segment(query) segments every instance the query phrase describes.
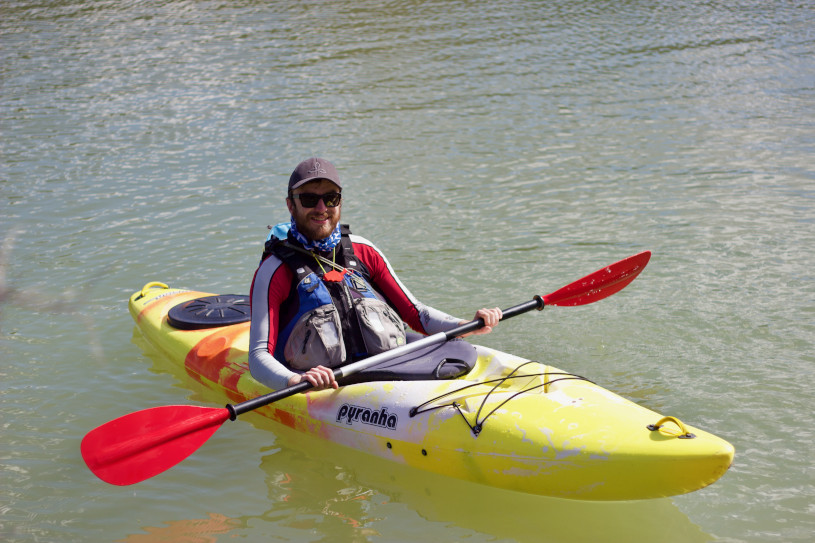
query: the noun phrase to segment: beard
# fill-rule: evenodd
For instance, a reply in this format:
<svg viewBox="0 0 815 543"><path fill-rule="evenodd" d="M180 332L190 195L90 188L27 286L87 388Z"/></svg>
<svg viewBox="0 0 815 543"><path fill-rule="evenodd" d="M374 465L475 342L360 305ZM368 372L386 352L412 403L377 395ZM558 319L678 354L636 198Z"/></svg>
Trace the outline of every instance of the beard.
<svg viewBox="0 0 815 543"><path fill-rule="evenodd" d="M317 241L322 240L330 236L337 226L340 219L340 207L332 208L328 208L323 212L318 212L313 209L303 209L298 206L292 215L299 232L311 240Z"/></svg>

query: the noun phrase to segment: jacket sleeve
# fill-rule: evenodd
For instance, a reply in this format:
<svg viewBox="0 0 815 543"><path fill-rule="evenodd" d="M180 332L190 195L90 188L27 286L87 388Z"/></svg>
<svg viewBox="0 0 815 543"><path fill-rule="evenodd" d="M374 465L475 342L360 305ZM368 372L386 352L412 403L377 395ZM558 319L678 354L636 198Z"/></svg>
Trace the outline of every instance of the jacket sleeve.
<svg viewBox="0 0 815 543"><path fill-rule="evenodd" d="M295 374L273 356L279 329L279 310L282 303L288 296L293 276L290 270L276 256L270 256L263 261L255 272L250 291L251 317L248 360L252 377L261 383L275 390L279 390L288 386L288 379Z"/></svg>
<svg viewBox="0 0 815 543"><path fill-rule="evenodd" d="M386 298L399 314L402 319L415 331L425 334L434 334L452 329L459 324L461 320L446 313L426 305L416 299L413 295L400 281L383 253L367 239L351 234L355 254L368 268L371 273L371 279L375 286Z"/></svg>

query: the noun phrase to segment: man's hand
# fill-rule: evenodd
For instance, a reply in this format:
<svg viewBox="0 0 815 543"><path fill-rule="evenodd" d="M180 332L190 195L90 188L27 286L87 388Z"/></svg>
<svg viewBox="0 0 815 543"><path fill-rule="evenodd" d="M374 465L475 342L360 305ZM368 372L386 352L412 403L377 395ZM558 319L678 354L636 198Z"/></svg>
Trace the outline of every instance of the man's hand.
<svg viewBox="0 0 815 543"><path fill-rule="evenodd" d="M332 370L323 366L317 366L302 374L297 374L289 378L288 385L292 386L306 380L312 384L314 390L321 390L329 388L337 389L338 385L336 381Z"/></svg>
<svg viewBox="0 0 815 543"><path fill-rule="evenodd" d="M475 315L474 320L480 319L484 320L485 325L476 331L465 334L462 337L473 335L477 335L490 333L495 325L496 326L502 317L502 313L501 309L496 307L497 308L483 308L477 311ZM469 321L462 321L458 324L465 324Z"/></svg>

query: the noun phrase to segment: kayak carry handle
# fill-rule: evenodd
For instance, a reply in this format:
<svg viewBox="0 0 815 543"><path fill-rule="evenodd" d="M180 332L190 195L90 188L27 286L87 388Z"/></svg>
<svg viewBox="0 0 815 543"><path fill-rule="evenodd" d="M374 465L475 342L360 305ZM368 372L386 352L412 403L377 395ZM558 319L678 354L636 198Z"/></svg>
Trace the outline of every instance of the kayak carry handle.
<svg viewBox="0 0 815 543"><path fill-rule="evenodd" d="M693 439L697 436L687 430L685 426L678 418L671 416L665 416L655 424L648 425L646 428L651 431L659 431L664 434L661 430L666 422L673 422L679 429L681 433L671 432L667 432L668 435L674 436L680 439Z"/></svg>
<svg viewBox="0 0 815 543"><path fill-rule="evenodd" d="M143 286L137 299L141 298L145 296L147 291L153 288L168 289L170 287L166 284L158 281L152 281L154 282L149 282Z"/></svg>

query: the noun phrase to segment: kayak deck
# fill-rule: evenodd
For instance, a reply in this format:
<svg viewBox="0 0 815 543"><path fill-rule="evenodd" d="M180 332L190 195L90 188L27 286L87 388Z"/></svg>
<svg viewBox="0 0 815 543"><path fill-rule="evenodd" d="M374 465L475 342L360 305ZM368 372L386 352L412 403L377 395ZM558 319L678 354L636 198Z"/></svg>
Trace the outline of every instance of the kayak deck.
<svg viewBox="0 0 815 543"><path fill-rule="evenodd" d="M735 453L730 443L671 417L664 417L617 395L585 379L550 366L477 345L478 361L466 376L450 381L377 381L344 386L339 389L298 394L258 409L257 413L292 429L414 467L487 485L535 494L585 500L626 500L662 497L690 492L713 483L727 471ZM229 402L239 403L270 392L250 376L247 359L249 324L245 322L220 327L190 330L179 329L169 323L168 312L176 305L212 294L171 288L153 282L131 296L129 308L143 337L195 380L223 396Z"/></svg>

